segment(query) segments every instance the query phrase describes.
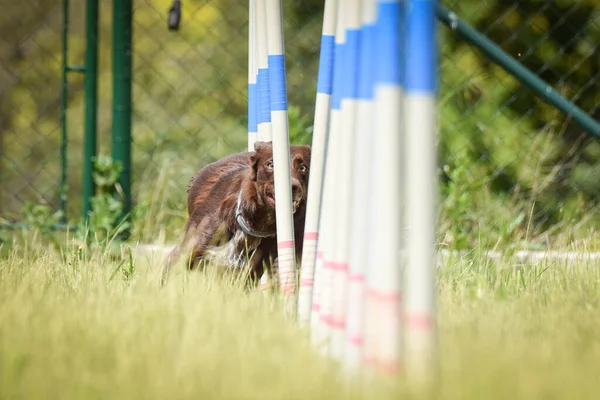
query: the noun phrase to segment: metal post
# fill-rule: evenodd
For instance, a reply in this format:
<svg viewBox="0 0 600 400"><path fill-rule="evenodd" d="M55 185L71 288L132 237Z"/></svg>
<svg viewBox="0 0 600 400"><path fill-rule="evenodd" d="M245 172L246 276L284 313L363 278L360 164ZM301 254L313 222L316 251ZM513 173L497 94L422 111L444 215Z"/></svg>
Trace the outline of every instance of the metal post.
<svg viewBox="0 0 600 400"><path fill-rule="evenodd" d="M61 176L59 192L60 199L60 203L59 207L63 214L61 218L61 223L66 223L67 219L67 157L67 129L66 112L68 100L68 83L67 79L68 67L68 37L69 15L69 0L63 0L63 15L62 38L62 74L61 97L61 109L60 113L61 131L60 159L61 167Z"/></svg>
<svg viewBox="0 0 600 400"><path fill-rule="evenodd" d="M98 0L87 0L86 5L86 43L85 64L86 68L85 75L85 112L84 135L83 176L83 182L82 186L83 194L83 217L84 223L87 222L91 209L91 199L94 194L95 186L93 178L94 166L94 160L96 153L97 109L97 84L98 40Z"/></svg>
<svg viewBox="0 0 600 400"><path fill-rule="evenodd" d="M572 102L561 95L551 86L544 81L518 61L505 52L500 47L473 28L448 9L439 2L436 5L436 13L439 20L466 40L475 46L495 63L507 71L514 77L526 86L540 98L547 103L555 107L567 116L571 117L582 127L597 139L600 139L600 123Z"/></svg>
<svg viewBox="0 0 600 400"><path fill-rule="evenodd" d="M129 217L131 209L131 99L132 73L132 0L113 0L113 105L112 114L113 118L112 141L112 157L114 162L120 162L123 167L119 180L120 185L123 191L123 214L120 222Z"/></svg>

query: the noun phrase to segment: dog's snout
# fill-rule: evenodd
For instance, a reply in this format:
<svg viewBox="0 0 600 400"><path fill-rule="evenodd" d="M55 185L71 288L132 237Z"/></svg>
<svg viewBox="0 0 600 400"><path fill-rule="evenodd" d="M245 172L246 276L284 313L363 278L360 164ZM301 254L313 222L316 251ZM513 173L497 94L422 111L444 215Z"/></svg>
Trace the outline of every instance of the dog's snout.
<svg viewBox="0 0 600 400"><path fill-rule="evenodd" d="M302 195L302 188L301 184L298 180L294 179L293 178L291 183L292 187L292 194L294 198L301 197Z"/></svg>

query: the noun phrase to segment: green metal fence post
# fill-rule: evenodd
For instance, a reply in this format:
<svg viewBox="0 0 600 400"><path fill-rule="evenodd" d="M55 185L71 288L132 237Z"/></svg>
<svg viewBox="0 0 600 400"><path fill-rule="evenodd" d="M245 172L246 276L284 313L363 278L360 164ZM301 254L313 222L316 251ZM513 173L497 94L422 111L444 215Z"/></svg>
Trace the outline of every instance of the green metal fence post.
<svg viewBox="0 0 600 400"><path fill-rule="evenodd" d="M66 112L68 100L68 82L67 78L68 68L68 38L69 16L69 0L63 0L63 15L62 38L62 74L61 97L61 111L60 115L61 121L61 142L60 149L61 171L61 177L59 193L60 193L60 209L63 214L61 220L62 224L67 222L67 170L68 166L67 161L67 129Z"/></svg>
<svg viewBox="0 0 600 400"><path fill-rule="evenodd" d="M87 222L91 209L91 199L94 195L95 190L95 186L93 178L94 168L94 159L96 155L97 109L97 74L98 52L98 0L87 0L86 5L86 39L85 62L85 112L84 135L83 176L82 190L83 192L83 217L84 223Z"/></svg>
<svg viewBox="0 0 600 400"><path fill-rule="evenodd" d="M131 195L131 98L132 76L132 19L133 13L132 0L113 0L113 104L112 113L113 119L112 142L112 155L113 161L122 163L123 168L119 181L121 187L123 191L124 201L123 214L120 223L124 218L129 219L132 204ZM127 235L126 231L123 236Z"/></svg>

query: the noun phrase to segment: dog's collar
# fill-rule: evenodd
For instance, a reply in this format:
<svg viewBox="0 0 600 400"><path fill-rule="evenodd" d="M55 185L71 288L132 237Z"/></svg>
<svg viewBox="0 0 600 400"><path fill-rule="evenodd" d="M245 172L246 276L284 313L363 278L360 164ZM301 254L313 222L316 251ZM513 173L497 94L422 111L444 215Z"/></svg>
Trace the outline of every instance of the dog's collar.
<svg viewBox="0 0 600 400"><path fill-rule="evenodd" d="M259 238L263 238L272 237L276 235L273 233L269 233L257 231L251 228L243 216L241 211L241 207L242 191L240 191L237 200L235 215L236 220L244 233L251 236Z"/></svg>

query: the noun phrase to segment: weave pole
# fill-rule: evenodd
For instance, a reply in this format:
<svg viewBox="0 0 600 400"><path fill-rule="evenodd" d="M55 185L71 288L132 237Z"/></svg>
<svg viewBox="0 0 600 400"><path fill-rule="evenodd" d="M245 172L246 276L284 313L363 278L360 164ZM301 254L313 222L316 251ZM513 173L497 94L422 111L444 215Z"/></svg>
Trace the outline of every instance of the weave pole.
<svg viewBox="0 0 600 400"><path fill-rule="evenodd" d="M369 200L370 222L369 228L367 288L365 354L365 361L370 369L392 376L396 374L400 366L401 348L401 262L400 258L401 206L401 149L403 97L402 81L403 77L403 48L401 39L404 2L396 1L378 1L377 8L378 19L375 36L378 56L375 69L375 84L374 88L375 104L371 174L372 189Z"/></svg>
<svg viewBox="0 0 600 400"><path fill-rule="evenodd" d="M339 156L339 143L341 111L345 48L345 25L346 21L344 15L348 9L340 4L337 8L334 45L334 53L332 91L329 119L329 131L327 141L327 155L325 163L323 194L319 220L319 239L317 245L317 253L315 270L319 280L315 288L316 292L313 296L313 302L318 301L319 312L314 314L311 318L312 334L312 340L324 354L329 354L333 317L333 295L332 286L335 272L332 268L331 260L333 243L333 236L336 232L335 221L335 195L337 188L336 172L337 160Z"/></svg>
<svg viewBox="0 0 600 400"><path fill-rule="evenodd" d="M343 363L349 372L355 372L366 366L366 372L377 372L394 378L402 370L410 382L426 382L436 370L435 281L436 150L435 146L436 86L435 0L348 0L341 5L335 0L326 0L324 14L313 142L313 160L309 190L300 294L297 307L299 322L305 326L310 322L312 340L319 350ZM286 88L281 7L281 0L250 0L256 7L255 43L258 63L258 136L261 137L261 123L272 131L274 157L280 288L288 301L295 298L295 254L289 169L290 165ZM261 66L261 29L267 32L267 65ZM264 99L260 88L267 88L269 122L262 117ZM261 86L261 70L268 83ZM261 6L266 25L261 27ZM252 82L249 74L249 102ZM253 61L249 53L249 70Z"/></svg>
<svg viewBox="0 0 600 400"><path fill-rule="evenodd" d="M249 28L248 35L249 41L248 52L248 71L249 75L248 80L248 151L254 151L254 142L258 140L264 140L263 137L267 138L271 138L270 115L270 97L268 81L268 62L266 46L266 23L264 14L265 6L263 0L249 0ZM259 287L263 290L267 290L269 286L275 283L275 278L270 282L268 273L263 273L260 279ZM259 59L263 60L261 64L262 68L259 68ZM275 259L272 271L276 270ZM259 9L261 10L260 16Z"/></svg>
<svg viewBox="0 0 600 400"><path fill-rule="evenodd" d="M249 0L249 13L248 36L248 151L253 151L255 142L258 134L258 107L257 78L258 70L256 64L257 51L256 34L256 0Z"/></svg>
<svg viewBox="0 0 600 400"><path fill-rule="evenodd" d="M323 183L325 161L327 150L329 111L331 103L336 15L339 0L326 0L325 2L320 53L313 133L312 137L310 178L308 186L307 203L300 282L298 305L298 317L299 323L305 326L310 322L311 312L318 314L319 310L319 304L318 300L313 301L313 296L318 295L313 289L315 279L315 268L317 245L319 234L319 215L321 207L321 198Z"/></svg>
<svg viewBox="0 0 600 400"><path fill-rule="evenodd" d="M258 88L258 115L257 140L264 141L272 141L271 113L270 92L270 76L268 67L267 20L266 18L267 0L254 0L255 6L255 23L257 60L257 64L258 71L256 80Z"/></svg>
<svg viewBox="0 0 600 400"><path fill-rule="evenodd" d="M435 218L437 185L436 180L436 123L436 111L437 61L435 31L435 0L408 0L406 23L406 88L405 111L406 148L405 155L410 171L406 176L407 220L407 236L408 260L405 275L405 365L408 380L415 383L423 383L431 380L436 370L435 287L435 243L436 223Z"/></svg>
<svg viewBox="0 0 600 400"><path fill-rule="evenodd" d="M293 221L290 168L290 144L288 126L288 113L283 29L282 0L266 0L266 14L267 30L269 82L272 129L275 194L276 204L278 263L278 272L280 289L287 302L286 307L289 312L296 312L296 268L294 226Z"/></svg>
<svg viewBox="0 0 600 400"><path fill-rule="evenodd" d="M330 211L333 215L336 232L332 237L332 244L330 256L327 260L333 275L332 289L331 344L331 355L337 359L343 359L346 341L346 316L348 280L349 234L353 226L351 212L352 178L352 170L354 162L354 154L355 118L357 109L359 48L360 10L361 0L346 0L344 5L346 9L342 16L345 27L345 47L342 58L343 67L340 91L340 120L337 128L335 150L339 154L336 158L337 163L334 167L335 180L337 184L333 199L335 206Z"/></svg>
<svg viewBox="0 0 600 400"><path fill-rule="evenodd" d="M364 327L365 297L365 277L368 255L364 244L368 241L368 188L370 187L368 166L372 164L372 153L371 148L373 144L372 131L374 107L373 100L373 69L376 57L375 44L376 0L362 0L361 7L362 23L359 38L359 51L358 102L355 120L356 130L354 137L354 164L351 168L354 179L351 195L352 201L352 211L351 215L352 227L349 231L350 241L348 284L348 299L346 317L347 324L346 333L345 366L348 371L357 373L361 368L363 357Z"/></svg>

